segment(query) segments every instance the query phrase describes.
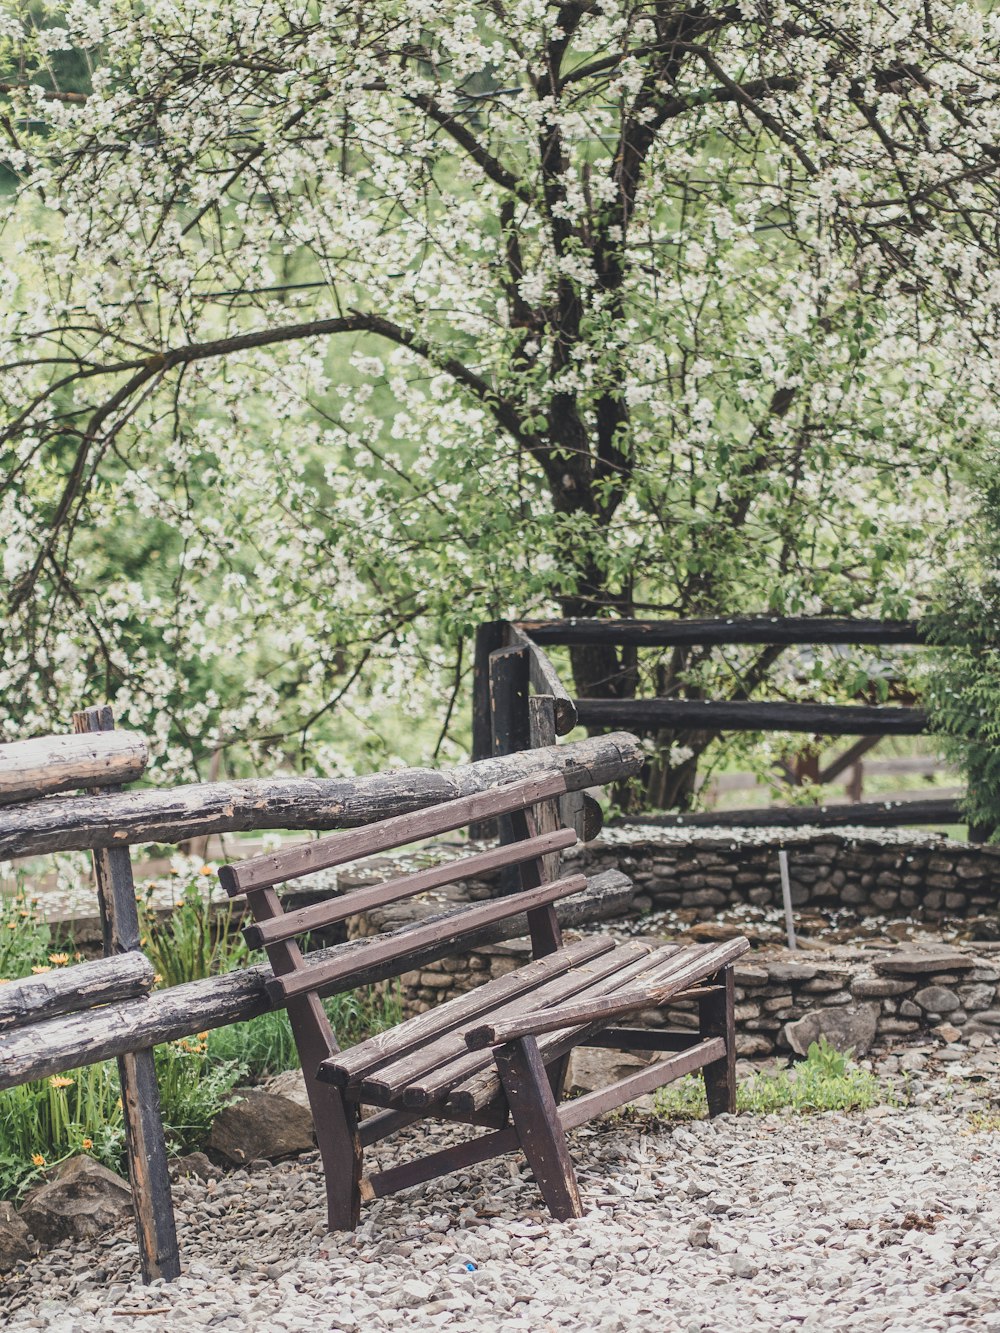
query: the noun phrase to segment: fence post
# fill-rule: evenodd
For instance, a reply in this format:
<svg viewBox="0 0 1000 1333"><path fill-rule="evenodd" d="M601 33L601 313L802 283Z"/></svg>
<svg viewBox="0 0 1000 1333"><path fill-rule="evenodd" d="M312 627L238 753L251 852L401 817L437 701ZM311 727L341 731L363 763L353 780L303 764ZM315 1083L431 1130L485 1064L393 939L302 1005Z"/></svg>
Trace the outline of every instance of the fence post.
<svg viewBox="0 0 1000 1333"><path fill-rule="evenodd" d="M490 654L504 647L504 621L493 621L481 624L476 628L474 658L472 714L472 761L491 757L495 752L493 746L493 730L490 697Z"/></svg>
<svg viewBox="0 0 1000 1333"><path fill-rule="evenodd" d="M503 756L530 749L531 744L529 713L529 660L527 648L513 647L495 651L489 657L489 691L493 756ZM520 884L519 874L513 867L500 872L500 891L505 894L516 891ZM494 822L491 832L495 829L502 844L515 841L510 816L505 816Z"/></svg>
<svg viewBox="0 0 1000 1333"><path fill-rule="evenodd" d="M143 1279L147 1283L157 1279L174 1280L181 1274L153 1047L120 1056L118 1061L126 1144ZM108 956L140 950L140 931L129 849L125 847L98 848L92 853L104 938L104 954ZM110 706L90 707L72 715L75 733L113 731L115 722Z"/></svg>
<svg viewBox="0 0 1000 1333"><path fill-rule="evenodd" d="M493 757L494 752L493 716L491 702L490 659L492 653L503 647L505 642L504 621L490 621L476 626L472 694L472 761ZM475 821L469 828L469 837L475 839L490 839L496 834L496 820Z"/></svg>

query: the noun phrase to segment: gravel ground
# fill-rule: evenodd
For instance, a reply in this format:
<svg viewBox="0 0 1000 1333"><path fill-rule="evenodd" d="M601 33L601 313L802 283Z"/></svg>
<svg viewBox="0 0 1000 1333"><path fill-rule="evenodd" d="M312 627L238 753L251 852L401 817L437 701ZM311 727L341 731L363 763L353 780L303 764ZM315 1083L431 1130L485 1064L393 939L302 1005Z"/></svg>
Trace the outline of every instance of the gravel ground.
<svg viewBox="0 0 1000 1333"><path fill-rule="evenodd" d="M1000 1191L997 1186L998 1131L976 1127L975 1113L998 1103L995 1079L951 1079L926 1071L919 1106L807 1117L752 1116L670 1125L640 1115L575 1131L571 1141L587 1212L581 1220L559 1225L549 1219L519 1158L505 1158L370 1205L354 1235L324 1235L321 1178L315 1160L252 1168L206 1182L192 1177L177 1183L176 1198L185 1272L177 1284L144 1288L136 1281L134 1240L127 1234L52 1250L0 1290L6 1328L78 1333L134 1327L152 1333L193 1329L358 1330L614 1330L671 1333L675 1330L880 1330L1000 1330ZM411 1129L380 1149L382 1164L421 1149L421 1132Z"/></svg>

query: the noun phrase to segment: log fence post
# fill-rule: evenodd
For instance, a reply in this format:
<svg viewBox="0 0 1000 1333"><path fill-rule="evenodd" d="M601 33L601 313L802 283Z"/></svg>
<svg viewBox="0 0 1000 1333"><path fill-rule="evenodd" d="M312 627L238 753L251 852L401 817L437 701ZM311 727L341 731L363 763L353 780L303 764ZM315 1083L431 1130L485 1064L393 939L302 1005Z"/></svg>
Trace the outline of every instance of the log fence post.
<svg viewBox="0 0 1000 1333"><path fill-rule="evenodd" d="M147 1283L159 1279L174 1281L181 1273L153 1047L121 1055L118 1060L127 1154L143 1279ZM106 957L140 951L140 930L130 855L127 847L96 848L92 854L104 939L104 952ZM82 733L114 730L114 719L110 706L90 707L73 715L74 732Z"/></svg>

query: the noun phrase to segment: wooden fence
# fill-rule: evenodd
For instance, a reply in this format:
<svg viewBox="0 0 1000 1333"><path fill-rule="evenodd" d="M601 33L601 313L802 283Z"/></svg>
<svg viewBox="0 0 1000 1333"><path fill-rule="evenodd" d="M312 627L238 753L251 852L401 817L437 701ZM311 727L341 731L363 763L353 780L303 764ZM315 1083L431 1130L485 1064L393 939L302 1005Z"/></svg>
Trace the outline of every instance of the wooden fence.
<svg viewBox="0 0 1000 1333"><path fill-rule="evenodd" d="M649 648L731 645L788 646L845 645L921 645L925 640L917 622L817 617L736 616L723 618L660 621L599 619L496 621L479 626L476 637L473 709L473 757L510 753L543 742L546 735L565 735L579 724L591 729L626 728L650 735L665 728L675 732L790 731L820 736L849 736L861 738L821 769L817 761L806 776L820 784L831 782L853 766L883 737L926 734L927 715L916 706L831 705L806 702L645 698L603 699L574 697L561 680L546 651L549 646L603 646ZM867 802L846 806L815 806L773 810L744 810L646 817L670 825L718 824L749 827L796 823L880 825L965 822L959 799L951 797L900 802Z"/></svg>

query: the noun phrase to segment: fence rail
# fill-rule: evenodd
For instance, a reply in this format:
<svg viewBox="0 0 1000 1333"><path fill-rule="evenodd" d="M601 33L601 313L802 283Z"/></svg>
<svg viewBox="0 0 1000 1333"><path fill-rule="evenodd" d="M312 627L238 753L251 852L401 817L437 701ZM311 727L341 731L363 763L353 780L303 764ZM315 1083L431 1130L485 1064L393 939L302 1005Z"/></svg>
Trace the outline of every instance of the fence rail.
<svg viewBox="0 0 1000 1333"><path fill-rule="evenodd" d="M928 732L927 714L917 707L825 704L804 702L654 698L574 698L566 688L545 651L548 646L592 646L644 648L726 645L790 646L799 645L921 645L927 642L918 621L823 617L732 616L681 620L634 620L588 619L496 621L481 625L477 631L473 712L473 754L478 758L528 748L532 743L529 709L540 700L553 716L556 734L565 735L576 723L592 728L624 728L650 734L663 730L679 734L772 731L861 738L820 770L817 760L801 775L788 770L790 781L830 782L857 765L860 758L883 736L915 736ZM726 823L749 827L801 822L881 824L963 822L959 801L950 799L924 799L902 803L856 801L848 807L812 806L800 821L798 809L713 812L705 816L655 817L660 823ZM852 794L861 795L855 772Z"/></svg>

